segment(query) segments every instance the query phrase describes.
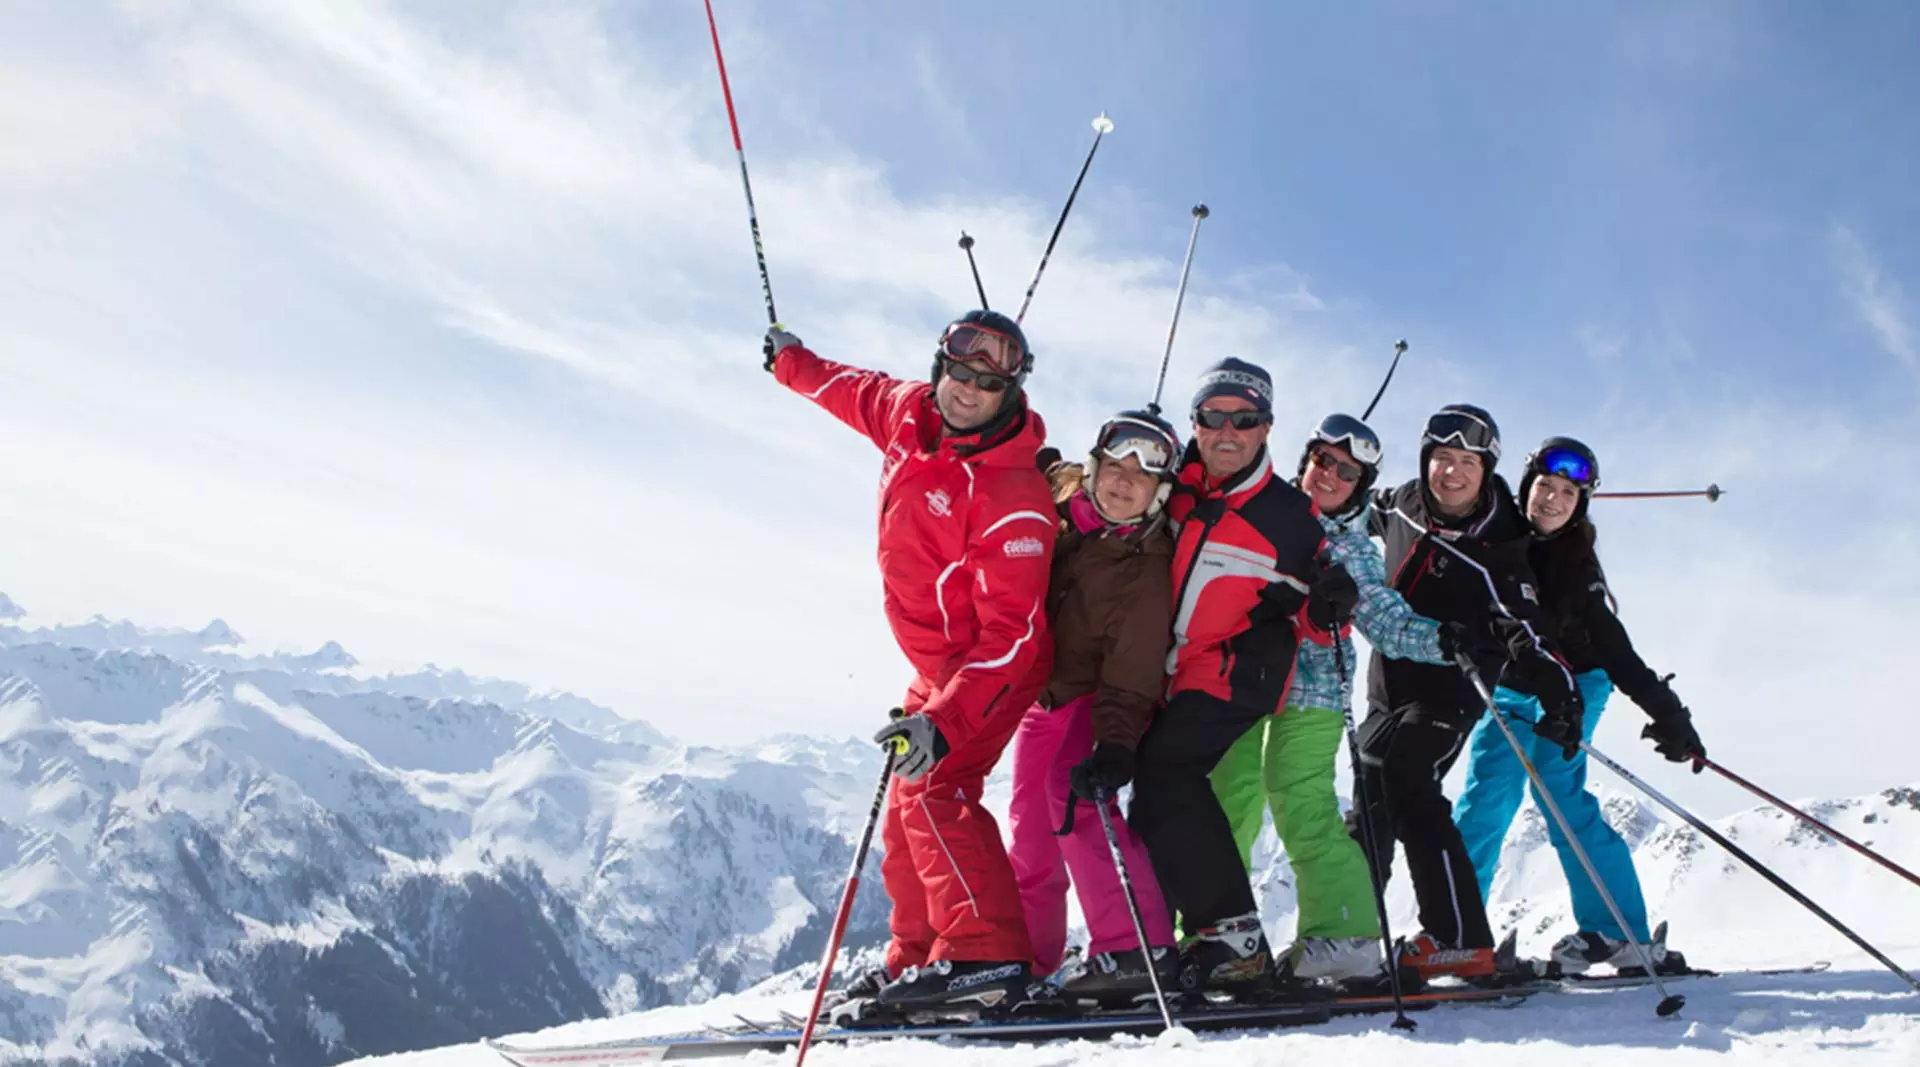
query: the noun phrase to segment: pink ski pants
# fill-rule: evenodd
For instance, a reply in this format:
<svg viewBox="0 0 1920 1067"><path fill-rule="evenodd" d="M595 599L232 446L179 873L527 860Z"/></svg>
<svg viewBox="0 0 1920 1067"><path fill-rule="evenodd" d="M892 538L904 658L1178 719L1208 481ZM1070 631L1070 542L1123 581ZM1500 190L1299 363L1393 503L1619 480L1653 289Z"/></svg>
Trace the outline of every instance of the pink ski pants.
<svg viewBox="0 0 1920 1067"><path fill-rule="evenodd" d="M1139 948L1139 942L1099 817L1089 801L1079 802L1072 833L1063 837L1053 835L1064 819L1070 795L1069 770L1090 754L1093 744L1090 695L1051 711L1036 704L1028 710L1015 733L1009 855L1016 878L1039 976L1057 971L1063 961L1067 932L1067 891L1070 879L1090 932L1089 955ZM1117 803L1110 802L1109 811L1150 943L1156 947L1174 945L1171 921L1146 850L1126 826Z"/></svg>

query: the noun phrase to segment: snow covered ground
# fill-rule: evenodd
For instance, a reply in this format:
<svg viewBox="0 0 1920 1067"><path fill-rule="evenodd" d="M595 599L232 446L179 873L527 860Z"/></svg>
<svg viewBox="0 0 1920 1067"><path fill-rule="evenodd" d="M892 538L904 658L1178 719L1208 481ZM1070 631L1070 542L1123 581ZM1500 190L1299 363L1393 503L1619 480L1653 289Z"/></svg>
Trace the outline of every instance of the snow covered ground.
<svg viewBox="0 0 1920 1067"><path fill-rule="evenodd" d="M1652 1014L1658 995L1647 988L1539 995L1515 1007L1458 1006L1417 1013L1418 1031L1408 1036L1388 1028L1389 1016L1347 1018L1316 1026L1267 1033L1202 1035L1198 1050L1165 1050L1142 1038L1008 1046L928 1041L867 1043L850 1047L820 1046L808 1059L821 1067L913 1063L918 1067L1062 1067L1069 1064L1204 1064L1215 1067L1336 1062L1346 1067L1411 1063L1426 1067L1577 1067L1619 1064L1844 1063L1909 1067L1920 1062L1920 999L1888 972L1848 970L1787 978L1729 977L1678 982L1689 1002L1678 1018L1662 1020ZM576 1024L527 1037L526 1044L595 1041L734 1021L730 1015L805 1010L805 993L773 998L731 995L697 1008L661 1009L635 1016ZM356 1062L356 1067L499 1067L505 1062L483 1046L470 1045ZM791 1063L790 1053L755 1053L738 1061L747 1064Z"/></svg>

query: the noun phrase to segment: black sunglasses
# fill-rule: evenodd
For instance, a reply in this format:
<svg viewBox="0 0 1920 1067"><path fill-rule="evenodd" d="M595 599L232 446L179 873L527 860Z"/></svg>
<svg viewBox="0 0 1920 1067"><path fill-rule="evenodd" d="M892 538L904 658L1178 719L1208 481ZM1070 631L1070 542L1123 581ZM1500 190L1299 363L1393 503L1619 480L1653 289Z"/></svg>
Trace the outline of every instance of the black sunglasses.
<svg viewBox="0 0 1920 1067"><path fill-rule="evenodd" d="M1015 382L1012 377L974 369L964 362L948 358L943 358L945 374L956 381L965 384L970 384L983 391L991 393L999 393L1008 389Z"/></svg>
<svg viewBox="0 0 1920 1067"><path fill-rule="evenodd" d="M1230 424L1234 429L1244 431L1255 429L1272 421L1272 413L1255 410L1223 411L1207 408L1197 408L1193 414L1194 423L1210 430L1219 430Z"/></svg>
<svg viewBox="0 0 1920 1067"><path fill-rule="evenodd" d="M1311 454L1311 462L1318 468L1330 471L1342 482L1348 484L1356 484L1365 472L1362 467L1344 462L1325 449L1314 449Z"/></svg>

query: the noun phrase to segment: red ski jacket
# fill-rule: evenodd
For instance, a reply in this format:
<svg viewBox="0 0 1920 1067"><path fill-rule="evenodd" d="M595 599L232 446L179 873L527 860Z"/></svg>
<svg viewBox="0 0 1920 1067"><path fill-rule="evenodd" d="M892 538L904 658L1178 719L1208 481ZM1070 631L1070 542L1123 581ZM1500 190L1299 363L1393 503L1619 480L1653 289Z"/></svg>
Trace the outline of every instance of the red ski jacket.
<svg viewBox="0 0 1920 1067"><path fill-rule="evenodd" d="M1173 564L1175 605L1174 644L1168 659L1168 700L1183 692L1201 692L1223 702L1268 713L1280 710L1289 685L1300 639L1325 643L1330 637L1312 626L1305 611L1313 562L1326 538L1310 498L1274 474L1264 447L1251 466L1218 487L1209 485L1195 445L1190 444L1179 478L1182 489L1169 502L1169 512L1180 524Z"/></svg>
<svg viewBox="0 0 1920 1067"><path fill-rule="evenodd" d="M1052 646L1044 605L1057 524L1049 483L1035 464L1045 425L1036 413L1024 411L987 441L977 436L945 436L929 382L909 382L831 362L796 344L777 354L775 378L870 438L885 455L880 483L878 557L883 580L885 610L899 647L933 692L922 708L957 749L994 714L1020 716L1027 708L1010 706L1007 693L1037 694L1051 670Z"/></svg>

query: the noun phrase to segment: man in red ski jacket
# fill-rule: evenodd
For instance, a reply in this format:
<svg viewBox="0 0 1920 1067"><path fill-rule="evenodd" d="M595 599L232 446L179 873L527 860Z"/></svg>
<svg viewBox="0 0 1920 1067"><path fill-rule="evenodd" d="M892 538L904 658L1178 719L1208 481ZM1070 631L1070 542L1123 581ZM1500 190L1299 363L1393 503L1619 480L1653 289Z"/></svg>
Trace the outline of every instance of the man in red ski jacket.
<svg viewBox="0 0 1920 1067"><path fill-rule="evenodd" d="M1180 524L1173 563L1175 610L1166 702L1141 742L1130 819L1147 847L1168 903L1179 912L1187 941L1183 948L1183 982L1195 988L1243 988L1271 977L1272 959L1239 849L1208 776L1223 754L1260 719L1282 709L1300 640L1328 641L1306 611L1320 580L1324 532L1310 498L1274 473L1265 444L1272 419L1272 382L1264 368L1229 357L1204 373L1192 406L1194 433L1168 511Z"/></svg>
<svg viewBox="0 0 1920 1067"><path fill-rule="evenodd" d="M976 310L946 328L929 382L905 381L823 360L777 326L767 334L768 367L780 382L867 436L882 452L878 549L886 611L896 641L917 674L893 722L875 737L899 752L883 828L883 877L893 905L886 971L860 976L845 993L849 998L877 997L884 1007L911 1008L960 1003L991 1004L1026 990L1032 959L1018 891L996 822L979 803L984 781L1049 676L1053 650L1044 606L1056 527L1049 484L1035 464L1045 425L1026 405L1022 385L1033 363L1021 328L1003 314Z"/></svg>

